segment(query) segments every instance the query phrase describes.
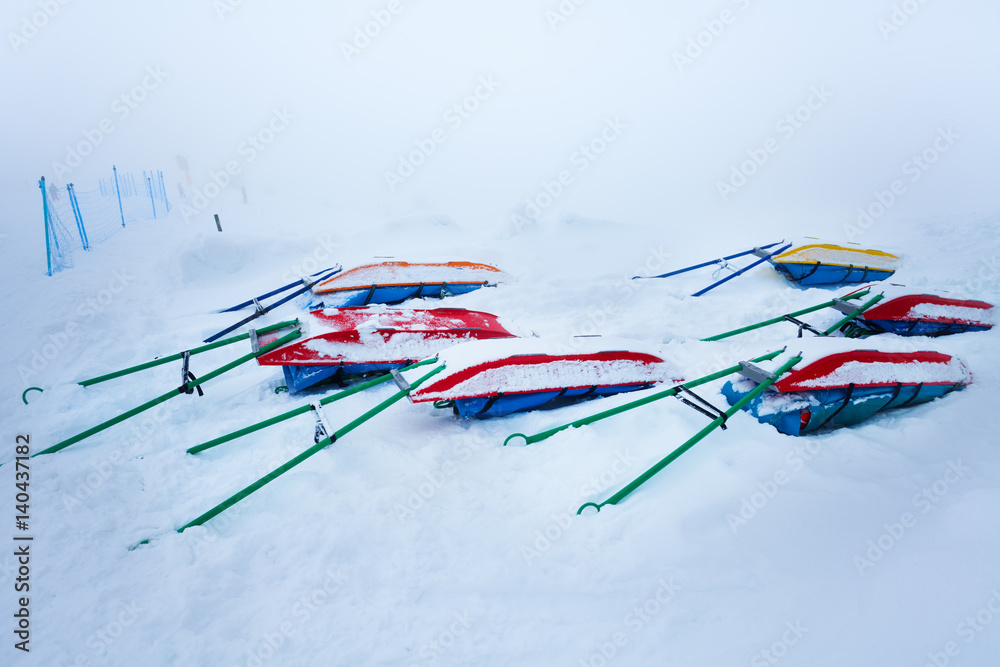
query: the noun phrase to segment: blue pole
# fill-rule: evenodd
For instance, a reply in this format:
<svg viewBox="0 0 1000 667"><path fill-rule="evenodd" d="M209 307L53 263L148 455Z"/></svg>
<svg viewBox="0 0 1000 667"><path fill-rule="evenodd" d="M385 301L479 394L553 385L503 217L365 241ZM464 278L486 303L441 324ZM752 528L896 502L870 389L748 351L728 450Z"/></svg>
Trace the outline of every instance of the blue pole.
<svg viewBox="0 0 1000 667"><path fill-rule="evenodd" d="M116 188L117 193L120 212L121 219L123 228L125 227L125 222L124 218L120 191L117 174L116 166L113 165L113 169Z"/></svg>
<svg viewBox="0 0 1000 667"><path fill-rule="evenodd" d="M67 187L68 194L80 237L82 246L84 250L89 250L89 244L77 198L76 197L74 184L70 183Z"/></svg>
<svg viewBox="0 0 1000 667"><path fill-rule="evenodd" d="M41 190L43 199L43 211L45 234L47 266L47 276L52 276L50 237L50 219L47 201L47 195L44 175L39 182L39 186Z"/></svg>
<svg viewBox="0 0 1000 667"><path fill-rule="evenodd" d="M159 176L161 191L163 195L164 203L166 208L166 212L169 213L170 209L170 205L165 186L163 172L159 170Z"/></svg>
<svg viewBox="0 0 1000 667"><path fill-rule="evenodd" d="M147 181L147 185L151 200L154 220L156 219L155 200L153 196L153 186L152 181L149 176L146 176L146 172L144 170L144 176Z"/></svg>

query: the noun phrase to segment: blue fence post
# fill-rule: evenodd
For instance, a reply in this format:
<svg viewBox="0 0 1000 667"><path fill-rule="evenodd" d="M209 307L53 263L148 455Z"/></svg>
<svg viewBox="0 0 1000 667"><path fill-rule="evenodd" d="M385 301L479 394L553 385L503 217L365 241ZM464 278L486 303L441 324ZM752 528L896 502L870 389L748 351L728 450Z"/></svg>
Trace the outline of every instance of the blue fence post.
<svg viewBox="0 0 1000 667"><path fill-rule="evenodd" d="M81 211L76 197L74 185L71 182L67 187L67 191L80 236L82 246L84 250L89 250L89 243L85 229Z"/></svg>
<svg viewBox="0 0 1000 667"><path fill-rule="evenodd" d="M164 179L163 172L159 170L159 178L161 190L163 197L164 203L166 208L166 212L169 213L170 209L169 201L166 190Z"/></svg>
<svg viewBox="0 0 1000 667"><path fill-rule="evenodd" d="M122 206L120 189L119 187L116 166L113 165L113 169L117 195L118 199L120 214L123 228L125 227L125 223Z"/></svg>
<svg viewBox="0 0 1000 667"><path fill-rule="evenodd" d="M50 243L50 219L48 207L48 200L44 175L39 182L39 186L41 190L43 201L43 211L46 247L47 271L47 276L52 276L51 250Z"/></svg>
<svg viewBox="0 0 1000 667"><path fill-rule="evenodd" d="M156 219L155 199L153 195L153 186L151 178L147 176L145 170L143 173L147 183L147 187L150 197L151 201L154 220Z"/></svg>

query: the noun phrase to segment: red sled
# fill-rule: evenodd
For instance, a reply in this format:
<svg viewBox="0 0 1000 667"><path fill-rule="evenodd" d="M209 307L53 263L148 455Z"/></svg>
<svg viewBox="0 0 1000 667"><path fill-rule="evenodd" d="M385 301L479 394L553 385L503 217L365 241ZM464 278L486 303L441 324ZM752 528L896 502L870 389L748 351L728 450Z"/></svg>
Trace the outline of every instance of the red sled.
<svg viewBox="0 0 1000 667"><path fill-rule="evenodd" d="M992 328L992 304L980 301L952 299L926 294L902 296L885 301L866 311L855 320L856 335L866 335L882 333L891 333L903 336L926 336L933 337L973 331L984 331Z"/></svg>
<svg viewBox="0 0 1000 667"><path fill-rule="evenodd" d="M418 310L378 307L350 307L313 311L303 318L305 336L257 358L261 365L282 366L289 390L294 393L326 381L342 381L349 377L397 369L434 355L442 349L469 340L514 337L499 322L496 316L483 312L452 308ZM259 340L262 346L275 339L273 334Z"/></svg>

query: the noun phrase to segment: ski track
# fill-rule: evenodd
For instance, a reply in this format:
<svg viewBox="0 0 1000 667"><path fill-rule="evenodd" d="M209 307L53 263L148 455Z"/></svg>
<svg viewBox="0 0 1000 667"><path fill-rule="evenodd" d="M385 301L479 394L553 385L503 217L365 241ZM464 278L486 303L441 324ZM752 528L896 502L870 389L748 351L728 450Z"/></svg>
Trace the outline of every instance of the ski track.
<svg viewBox="0 0 1000 667"><path fill-rule="evenodd" d="M740 414L617 506L576 517L580 503L603 500L704 426L705 418L675 401L662 402L522 448L501 446L510 432L533 433L633 399L628 394L575 406L462 425L447 412L403 401L206 525L177 534L173 530L312 444L312 417L305 415L192 457L184 449L304 402L274 391L281 370L248 364L205 385L205 397L185 396L32 464L32 665L587 665L617 640L611 664L745 665L798 622L805 634L788 652L787 664L832 665L920 664L950 641L960 641L962 665L986 664L1000 652L1000 632L990 625L968 645L951 630L986 603L999 585L995 557L1000 549L1000 455L991 418L998 395L997 331L892 343L954 354L972 371L974 385L930 404L884 414L862 425L796 440ZM386 254L400 261L476 261L494 264L513 276L511 283L419 307L455 306L495 313L517 333L557 336L600 333L663 347L672 364L690 378L798 341L792 324L709 344L696 339L826 300L841 291L793 288L765 265L699 299L684 296L711 282L711 268L667 280L631 281L636 272L659 273L787 236L787 229L766 219L725 234L665 233L581 218L552 219L514 236L477 230L430 214L349 231L334 211L321 210L276 239L263 212L230 223L223 234L186 225L176 216L133 226L76 258L76 267L48 279L41 271L44 254L36 230L35 192L4 196L4 210L13 211L4 250L5 274L26 277L4 292L3 308L12 317L1 362L9 386L0 401L5 442L30 432L34 452L179 385L178 362L84 389L73 382L190 347L243 315L212 312L289 281L325 237L339 243L335 261L349 268ZM998 279L976 283L980 264L1000 250L997 215L880 223L863 241L902 258L894 283L998 303ZM396 391L390 384L325 407L330 423L342 425ZM878 561L859 574L857 560L907 511L917 519ZM913 498L960 461L967 471L923 513ZM789 478L742 526L730 519L780 471ZM193 357L192 370L199 375L249 350L241 344ZM65 338L53 358L26 379L20 376L52 336ZM10 608L13 559L4 548L0 576L5 611ZM83 304L110 289L117 271L126 284L91 316ZM0 500L10 516L14 495L11 467L0 468ZM719 382L703 387L702 395L723 406ZM841 316L832 311L805 317L826 327ZM837 243L839 230L832 225L808 231ZM296 310L290 303L261 322L287 320ZM32 384L45 389L23 406L20 391Z"/></svg>

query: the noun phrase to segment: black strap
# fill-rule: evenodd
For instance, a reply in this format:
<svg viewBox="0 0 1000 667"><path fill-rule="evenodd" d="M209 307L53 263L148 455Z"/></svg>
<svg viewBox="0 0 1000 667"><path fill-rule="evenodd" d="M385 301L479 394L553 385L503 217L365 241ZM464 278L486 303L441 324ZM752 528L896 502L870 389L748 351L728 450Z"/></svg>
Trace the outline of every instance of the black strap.
<svg viewBox="0 0 1000 667"><path fill-rule="evenodd" d="M902 383L897 383L894 388L893 392L890 398L885 405L890 405L899 395L902 387Z"/></svg>
<svg viewBox="0 0 1000 667"><path fill-rule="evenodd" d="M850 401L852 397L855 386L854 382L848 385L847 394L844 400L838 408L820 424L816 428L821 428L836 417L846 406Z"/></svg>
<svg viewBox="0 0 1000 667"><path fill-rule="evenodd" d="M495 395L490 397L487 401L483 408L476 413L475 416L479 416L482 415L492 408L496 401L504 396L504 392L499 392Z"/></svg>
<svg viewBox="0 0 1000 667"><path fill-rule="evenodd" d="M850 281L850 277L853 272L855 268L853 264L851 264L848 268L847 273L844 280L846 282Z"/></svg>
<svg viewBox="0 0 1000 667"><path fill-rule="evenodd" d="M683 403L694 409L698 412L705 415L714 421L719 418L723 420L720 426L723 431L727 429L726 422L728 418L725 412L721 410L705 399L683 385L677 387L677 392L674 396ZM689 400L682 395L682 393L688 393L695 401Z"/></svg>
<svg viewBox="0 0 1000 667"><path fill-rule="evenodd" d="M187 350L182 353L182 383L178 389L181 393L188 394L193 394L196 388L199 396L204 396L203 390L200 384L193 387L189 386L189 382L197 382L197 377L189 371L190 351Z"/></svg>
<svg viewBox="0 0 1000 667"><path fill-rule="evenodd" d="M912 396L898 407L905 407L911 403L917 398L924 385L923 381L916 386L916 390Z"/></svg>
<svg viewBox="0 0 1000 667"><path fill-rule="evenodd" d="M866 265L864 268L864 272L860 281L858 282L865 282L870 269L870 267Z"/></svg>
<svg viewBox="0 0 1000 667"><path fill-rule="evenodd" d="M798 278L792 280L797 282L801 281L811 276L817 271L821 264L818 260L813 267L809 272Z"/></svg>
<svg viewBox="0 0 1000 667"><path fill-rule="evenodd" d="M787 314L783 315L784 319L794 324L798 327L798 338L802 338L803 330L807 330L817 335L821 336L824 334L811 325L794 317L794 316Z"/></svg>
<svg viewBox="0 0 1000 667"><path fill-rule="evenodd" d="M369 289L364 301L363 305L365 306L369 305L376 289L377 285L373 283Z"/></svg>

